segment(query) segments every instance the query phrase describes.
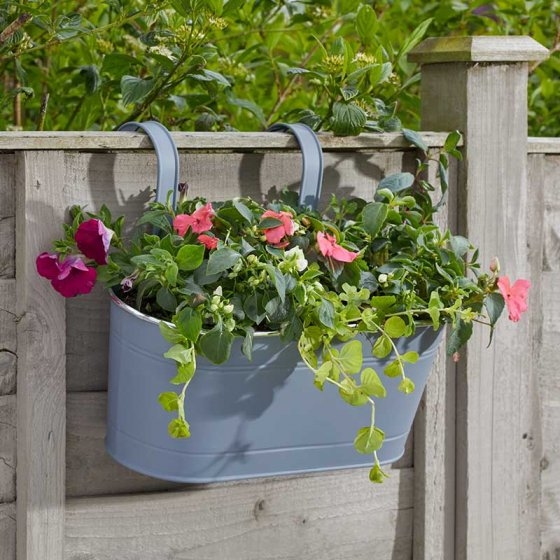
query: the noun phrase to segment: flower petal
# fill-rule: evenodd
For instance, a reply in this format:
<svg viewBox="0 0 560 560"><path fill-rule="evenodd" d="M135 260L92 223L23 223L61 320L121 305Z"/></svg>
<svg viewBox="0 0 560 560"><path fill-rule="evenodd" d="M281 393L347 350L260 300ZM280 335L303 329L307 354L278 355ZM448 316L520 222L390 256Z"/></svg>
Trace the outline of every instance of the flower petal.
<svg viewBox="0 0 560 560"><path fill-rule="evenodd" d="M75 241L80 251L87 257L92 259L98 264L102 265L107 264L107 257L113 232L106 227L101 220L92 218L83 222L79 225L75 235Z"/></svg>
<svg viewBox="0 0 560 560"><path fill-rule="evenodd" d="M173 227L178 234L178 235L183 236L187 233L188 229L193 225L194 220L192 216L187 214L179 214L174 218L173 223Z"/></svg>
<svg viewBox="0 0 560 560"><path fill-rule="evenodd" d="M59 259L58 255L55 253L42 252L37 258L36 261L36 266L38 274L43 277L51 280L57 277L60 272Z"/></svg>

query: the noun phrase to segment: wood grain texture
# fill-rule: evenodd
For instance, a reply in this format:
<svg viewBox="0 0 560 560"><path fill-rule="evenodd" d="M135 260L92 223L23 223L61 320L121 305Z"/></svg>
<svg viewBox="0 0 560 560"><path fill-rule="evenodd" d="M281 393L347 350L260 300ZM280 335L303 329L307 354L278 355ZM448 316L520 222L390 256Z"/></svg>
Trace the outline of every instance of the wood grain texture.
<svg viewBox="0 0 560 560"><path fill-rule="evenodd" d="M549 51L535 40L527 36L473 36L469 37L454 36L448 37L428 38L418 45L409 55L409 60L422 64L427 64L453 62L521 62L545 60L549 55Z"/></svg>
<svg viewBox="0 0 560 560"><path fill-rule="evenodd" d="M13 278L15 270L15 189L14 181L15 165L15 157L11 154L0 154L0 237L1 241L0 246L0 279L5 278Z"/></svg>
<svg viewBox="0 0 560 560"><path fill-rule="evenodd" d="M89 392L85 393L69 393L67 399L67 440L66 491L68 497L77 497L151 492L183 488L193 488L193 485L179 484L142 475L120 465L107 454L104 447L104 442L106 427L106 393L98 392ZM387 470L391 474L395 471L412 466L412 436L406 446L404 456Z"/></svg>
<svg viewBox="0 0 560 560"><path fill-rule="evenodd" d="M0 395L6 395L15 393L16 387L17 346L16 341L16 334L17 318L15 306L15 298L16 290L15 279L0 279Z"/></svg>
<svg viewBox="0 0 560 560"><path fill-rule="evenodd" d="M156 159L153 153L69 153L65 154L64 208L73 204L87 205L88 209L98 209L104 202L115 215L125 215L129 224L133 224L150 198L156 175ZM296 152L285 153L236 153L216 155L204 153L181 153L181 180L189 183L189 196L205 196L212 200L221 200L239 195L274 198L285 187L297 188L301 174L301 155ZM67 332L72 334L67 341L67 382L69 391L98 391L107 389L108 297L102 289L96 289L92 295L67 301ZM384 175L412 168L415 152L390 151L367 154L326 154L323 193L322 200L326 201L335 189L339 194L372 198L375 186Z"/></svg>
<svg viewBox="0 0 560 560"><path fill-rule="evenodd" d="M547 154L560 154L560 138L529 137L527 142L528 154L538 153Z"/></svg>
<svg viewBox="0 0 560 560"><path fill-rule="evenodd" d="M0 560L16 560L16 509L15 504L14 502L0 505Z"/></svg>
<svg viewBox="0 0 560 560"><path fill-rule="evenodd" d="M0 503L14 502L16 495L16 399L15 395L8 395L6 396L0 396Z"/></svg>
<svg viewBox="0 0 560 560"><path fill-rule="evenodd" d="M39 277L35 268L36 255L49 248L51 240L60 235L60 225L64 215L65 202L63 197L64 157L62 152L24 152L17 155L16 190L17 244L16 269L17 275L16 312L21 317L17 330L18 364L17 389L17 546L18 560L61 560L63 553L64 514L65 437L65 312L63 298L54 293L48 281Z"/></svg>
<svg viewBox="0 0 560 560"><path fill-rule="evenodd" d="M151 150L152 146L146 135L140 133L118 132L27 132L0 132L0 151L29 150L101 151L112 150L135 150L142 149ZM172 136L178 148L193 151L217 150L222 152L264 150L297 150L298 144L292 135L284 133L242 132L173 132ZM350 151L410 148L409 144L401 133L366 134L342 137L322 132L319 136L323 149L327 151ZM442 147L447 134L428 132L421 133L429 147Z"/></svg>
<svg viewBox="0 0 560 560"><path fill-rule="evenodd" d="M544 204L545 208L544 219L544 254L543 271L560 271L560 156L551 155L546 157L543 174L543 179L546 183L544 191Z"/></svg>
<svg viewBox="0 0 560 560"><path fill-rule="evenodd" d="M541 558L548 560L553 560L560 555L560 440L558 436L560 432L560 377L558 373L557 357L560 346L560 272L556 271L543 274L543 310L544 318L542 335L542 346L539 358L540 390L542 409L542 423L543 453L541 463L541 480L542 484L541 499Z"/></svg>
<svg viewBox="0 0 560 560"><path fill-rule="evenodd" d="M67 503L65 560L151 560L158 558L189 560L351 560L402 560L411 558L412 530L412 496L413 474L409 468L396 473L382 485L372 485L367 479L367 470L359 469L333 474L212 485L203 490L113 498L71 499Z"/></svg>
<svg viewBox="0 0 560 560"><path fill-rule="evenodd" d="M526 315L517 326L503 320L497 330L492 348L486 349L488 333L476 329L461 362L457 382L457 428L456 559L536 558L539 553L539 472L533 467L540 457L538 445L540 427L534 414L538 409L537 372L532 363L532 319ZM449 63L424 65L422 79L423 127L437 130L462 129L465 141L465 163L462 167L459 200L460 231L481 249L481 262L486 265L494 255L499 255L505 273L514 278L526 276L532 266L528 264L526 148L526 64L473 65Z"/></svg>

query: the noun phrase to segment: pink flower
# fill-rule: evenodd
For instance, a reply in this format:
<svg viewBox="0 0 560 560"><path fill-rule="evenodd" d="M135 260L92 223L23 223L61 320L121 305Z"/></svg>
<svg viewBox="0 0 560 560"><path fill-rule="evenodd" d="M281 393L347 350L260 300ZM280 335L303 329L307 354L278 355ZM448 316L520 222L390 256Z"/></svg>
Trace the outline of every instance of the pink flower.
<svg viewBox="0 0 560 560"><path fill-rule="evenodd" d="M268 243L277 246L287 246L288 243L285 241L281 244L283 237L294 235L295 227L291 213L283 211L277 212L271 210L267 210L262 214L261 219L272 218L279 220L282 225L264 229L264 234Z"/></svg>
<svg viewBox="0 0 560 560"><path fill-rule="evenodd" d="M194 233L202 233L208 231L212 228L212 218L215 214L213 209L211 203L207 203L193 212L192 215L186 214L178 214L173 221L173 226L179 235L184 236L190 227Z"/></svg>
<svg viewBox="0 0 560 560"><path fill-rule="evenodd" d="M203 244L206 248L206 249L211 250L216 249L216 248L218 244L218 239L215 237L210 236L205 234L202 234L197 237L198 241Z"/></svg>
<svg viewBox="0 0 560 560"><path fill-rule="evenodd" d="M320 252L324 256L335 261L348 263L354 261L360 253L350 251L342 247L336 243L336 238L328 233L318 232L317 235L317 240Z"/></svg>
<svg viewBox="0 0 560 560"><path fill-rule="evenodd" d="M508 276L505 276L498 278L497 283L501 293L504 298L509 314L509 319L514 322L519 321L522 312L526 311L528 307L526 299L528 291L530 287L530 281L523 279L516 280L513 285L510 285L510 280Z"/></svg>
<svg viewBox="0 0 560 560"><path fill-rule="evenodd" d="M39 255L36 260L36 267L39 274L44 277L51 280L52 287L64 297L73 297L79 294L86 294L91 292L96 280L96 269L86 266L80 257L74 256L67 256L61 264L57 254L44 252Z"/></svg>
<svg viewBox="0 0 560 560"><path fill-rule="evenodd" d="M111 238L114 232L106 227L99 219L90 219L83 222L79 225L75 235L75 240L79 249L85 256L94 260L98 264L102 265L107 264L107 257L110 245Z"/></svg>

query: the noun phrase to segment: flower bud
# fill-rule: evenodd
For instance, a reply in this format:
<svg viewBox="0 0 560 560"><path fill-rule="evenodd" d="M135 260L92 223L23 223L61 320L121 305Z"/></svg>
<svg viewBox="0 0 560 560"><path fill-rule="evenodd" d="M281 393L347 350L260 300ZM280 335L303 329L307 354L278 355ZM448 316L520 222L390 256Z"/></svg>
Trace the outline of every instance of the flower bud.
<svg viewBox="0 0 560 560"><path fill-rule="evenodd" d="M495 257L491 260L489 268L491 272L495 273L499 273L500 271L500 265L499 261L497 257Z"/></svg>

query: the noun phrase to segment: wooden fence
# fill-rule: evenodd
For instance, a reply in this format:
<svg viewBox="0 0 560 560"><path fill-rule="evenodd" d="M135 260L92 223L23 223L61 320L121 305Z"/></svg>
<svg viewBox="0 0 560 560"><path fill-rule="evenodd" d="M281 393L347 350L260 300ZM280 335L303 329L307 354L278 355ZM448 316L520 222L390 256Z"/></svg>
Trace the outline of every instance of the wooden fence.
<svg viewBox="0 0 560 560"><path fill-rule="evenodd" d="M457 368L440 353L404 457L390 469L391 477L381 486L369 484L365 469L311 475L199 486L169 483L139 475L113 462L103 450L107 346L107 297L101 291L65 303L34 270L34 258L60 235L60 225L70 204L106 205L132 219L148 200L155 177L155 157L145 136L127 133L0 133L0 503L0 560L31 560L149 560L153 559L230 560L501 559L560 558L560 384L552 361L560 344L559 312L560 250L560 140L526 139L527 62L544 57L544 49L527 38L478 38L425 42L414 55L423 65L423 128L436 131L463 130L465 162L453 168L446 220L482 248L483 263L500 254L508 275L532 278L531 310L516 327L502 323L489 350L483 337L475 337ZM176 134L183 174L192 191L218 200L241 194L253 196L298 183L301 163L294 139L285 134ZM416 153L398 134L351 137L320 136L326 156L325 197L332 191L368 197L383 175L411 167ZM431 148L438 150L446 134L422 133Z"/></svg>

